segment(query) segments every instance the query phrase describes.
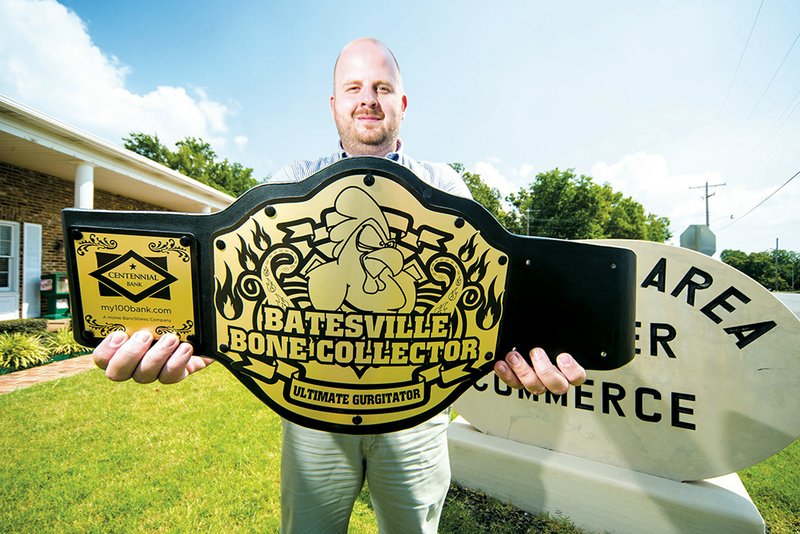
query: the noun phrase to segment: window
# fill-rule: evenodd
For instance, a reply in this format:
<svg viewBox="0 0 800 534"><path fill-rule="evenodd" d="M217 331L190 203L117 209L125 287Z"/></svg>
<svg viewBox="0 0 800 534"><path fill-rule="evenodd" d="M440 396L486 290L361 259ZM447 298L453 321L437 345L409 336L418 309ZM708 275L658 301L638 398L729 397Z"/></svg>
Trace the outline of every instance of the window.
<svg viewBox="0 0 800 534"><path fill-rule="evenodd" d="M17 254L16 237L16 225L11 223L0 222L0 290L11 290L15 289L16 283L16 258Z"/></svg>

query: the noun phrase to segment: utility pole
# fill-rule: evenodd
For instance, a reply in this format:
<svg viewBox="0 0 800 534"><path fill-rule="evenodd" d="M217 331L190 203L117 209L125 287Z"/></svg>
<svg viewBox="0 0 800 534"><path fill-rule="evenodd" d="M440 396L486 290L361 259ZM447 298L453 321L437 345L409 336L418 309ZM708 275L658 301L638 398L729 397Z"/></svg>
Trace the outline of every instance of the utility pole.
<svg viewBox="0 0 800 534"><path fill-rule="evenodd" d="M530 232L530 220L532 215L534 211L540 211L538 210L533 210L532 208L528 208L525 213L526 223L526 235L531 235Z"/></svg>
<svg viewBox="0 0 800 534"><path fill-rule="evenodd" d="M526 213L526 235L530 236L530 225L531 209L528 209Z"/></svg>
<svg viewBox="0 0 800 534"><path fill-rule="evenodd" d="M709 193L709 188L724 186L726 185L726 183L716 184L709 185L708 181L706 181L704 186L700 186L690 187L690 189L705 189L704 199L705 201L706 226L709 227L709 205L708 200L710 196L714 196L715 193Z"/></svg>

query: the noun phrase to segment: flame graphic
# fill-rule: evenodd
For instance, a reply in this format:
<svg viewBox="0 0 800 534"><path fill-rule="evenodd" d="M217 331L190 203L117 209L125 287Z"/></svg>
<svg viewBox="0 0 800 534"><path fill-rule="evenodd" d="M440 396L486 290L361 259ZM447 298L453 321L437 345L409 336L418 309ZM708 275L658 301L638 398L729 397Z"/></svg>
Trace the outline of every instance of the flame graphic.
<svg viewBox="0 0 800 534"><path fill-rule="evenodd" d="M491 281L486 299L485 305L480 307L476 312L476 319L480 327L486 331L494 327L502 316L502 302L503 292L496 296L495 293L495 284L497 277Z"/></svg>
<svg viewBox="0 0 800 534"><path fill-rule="evenodd" d="M471 282L478 282L483 279L486 275L488 264L486 261L486 257L489 251L487 249L483 254L479 260L474 263L468 268L467 273L467 280Z"/></svg>
<svg viewBox="0 0 800 534"><path fill-rule="evenodd" d="M245 271L256 272L258 271L259 257L256 253L252 251L241 236L239 236L240 244L240 248L237 250L239 262L242 267Z"/></svg>
<svg viewBox="0 0 800 534"><path fill-rule="evenodd" d="M476 233L471 236L470 239L461 246L458 251L459 257L463 262L467 262L473 258L476 250L475 240L478 234Z"/></svg>
<svg viewBox="0 0 800 534"><path fill-rule="evenodd" d="M219 280L215 279L216 286L215 297L215 303L217 311L226 319L231 320L238 318L241 314L243 310L243 301L238 295L233 286L233 277L229 267L226 264L226 274L224 283L220 284Z"/></svg>
<svg viewBox="0 0 800 534"><path fill-rule="evenodd" d="M251 233L253 242L256 248L262 251L264 251L271 245L269 236L263 229L261 225L256 222L255 225L255 229Z"/></svg>

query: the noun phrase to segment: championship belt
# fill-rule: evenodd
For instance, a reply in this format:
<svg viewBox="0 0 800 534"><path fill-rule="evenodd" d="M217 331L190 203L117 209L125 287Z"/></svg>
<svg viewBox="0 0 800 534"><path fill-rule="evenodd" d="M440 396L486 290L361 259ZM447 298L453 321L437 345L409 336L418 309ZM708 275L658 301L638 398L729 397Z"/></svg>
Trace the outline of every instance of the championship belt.
<svg viewBox="0 0 800 534"><path fill-rule="evenodd" d="M170 332L193 344L195 352L218 360L261 400L289 421L316 429L356 434L389 432L411 427L443 410L515 347L524 354L537 345L553 356L568 351L586 369L614 370L634 358L635 254L625 248L509 234L479 203L436 190L402 166L381 157L346 158L299 182L264 184L249 190L225 210L210 215L65 209L63 217L75 337L83 345L94 346L115 330L149 329L156 338Z"/></svg>

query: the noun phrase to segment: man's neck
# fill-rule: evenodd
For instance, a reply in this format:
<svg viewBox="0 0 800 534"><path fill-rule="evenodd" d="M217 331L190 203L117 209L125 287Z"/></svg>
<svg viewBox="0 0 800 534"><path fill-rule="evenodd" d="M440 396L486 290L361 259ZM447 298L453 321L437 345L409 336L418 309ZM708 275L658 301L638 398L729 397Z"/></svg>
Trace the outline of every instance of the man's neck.
<svg viewBox="0 0 800 534"><path fill-rule="evenodd" d="M370 156L385 157L390 153L399 151L400 143L396 138L394 141L384 145L371 145L359 144L355 146L345 146L341 144L344 151L350 156Z"/></svg>

